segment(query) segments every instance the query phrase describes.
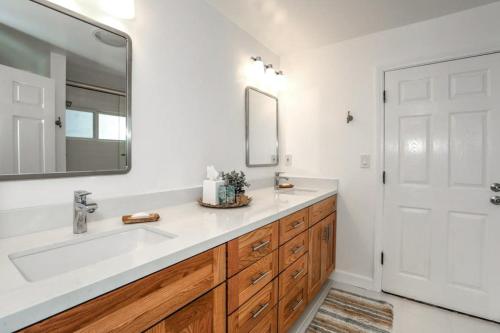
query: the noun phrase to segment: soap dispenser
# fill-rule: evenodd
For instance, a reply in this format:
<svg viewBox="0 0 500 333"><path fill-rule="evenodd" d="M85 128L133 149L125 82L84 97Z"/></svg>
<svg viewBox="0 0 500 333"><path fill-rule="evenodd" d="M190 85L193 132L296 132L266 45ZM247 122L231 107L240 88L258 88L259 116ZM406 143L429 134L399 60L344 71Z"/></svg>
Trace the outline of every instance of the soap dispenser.
<svg viewBox="0 0 500 333"><path fill-rule="evenodd" d="M203 183L203 203L213 205L219 205L218 195L219 197L219 188L224 185L224 181L219 178L219 174L213 166L207 166L207 179Z"/></svg>

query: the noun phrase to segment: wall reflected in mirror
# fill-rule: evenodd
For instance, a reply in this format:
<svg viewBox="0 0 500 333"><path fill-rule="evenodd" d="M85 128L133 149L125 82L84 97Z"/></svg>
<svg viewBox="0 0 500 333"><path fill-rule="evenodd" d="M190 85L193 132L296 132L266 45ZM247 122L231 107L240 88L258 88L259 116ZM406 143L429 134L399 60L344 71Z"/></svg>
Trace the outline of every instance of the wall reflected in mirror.
<svg viewBox="0 0 500 333"><path fill-rule="evenodd" d="M45 1L38 2L23 0L1 0L0 8L0 179L37 178L45 176L58 176L101 173L125 172L130 166L130 142L129 75L130 43L125 34L89 21L72 13L56 11Z"/></svg>
<svg viewBox="0 0 500 333"><path fill-rule="evenodd" d="M253 167L273 166L278 165L279 161L278 121L278 115L279 111L278 104L278 99L274 96L258 89L249 86L246 90L246 166Z"/></svg>

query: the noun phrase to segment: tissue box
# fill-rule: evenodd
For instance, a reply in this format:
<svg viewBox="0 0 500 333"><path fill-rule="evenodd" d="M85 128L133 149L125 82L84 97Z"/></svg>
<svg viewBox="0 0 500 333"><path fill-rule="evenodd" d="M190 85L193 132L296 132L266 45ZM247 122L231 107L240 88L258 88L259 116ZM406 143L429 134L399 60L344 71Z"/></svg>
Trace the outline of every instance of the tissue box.
<svg viewBox="0 0 500 333"><path fill-rule="evenodd" d="M219 180L205 180L203 183L203 199L202 199L204 203L214 205L218 205L219 203L218 197L219 187L223 185L225 181Z"/></svg>

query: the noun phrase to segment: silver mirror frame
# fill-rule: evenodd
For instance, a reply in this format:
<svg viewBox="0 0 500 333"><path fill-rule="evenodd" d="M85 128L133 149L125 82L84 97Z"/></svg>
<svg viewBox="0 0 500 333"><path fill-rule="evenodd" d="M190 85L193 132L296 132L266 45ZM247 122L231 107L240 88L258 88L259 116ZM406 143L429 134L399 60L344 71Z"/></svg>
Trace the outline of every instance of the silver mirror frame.
<svg viewBox="0 0 500 333"><path fill-rule="evenodd" d="M279 165L280 160L279 149L279 101L277 97L258 89L250 86L245 89L245 113L246 127L246 138L245 142L246 146L246 166L250 168L255 167L270 167ZM249 127L250 107L249 99L250 95L250 91L254 91L265 95L275 100L276 100L276 162L269 164L251 164L250 159L250 131Z"/></svg>
<svg viewBox="0 0 500 333"><path fill-rule="evenodd" d="M58 172L41 174L0 175L0 181L55 178L92 176L101 175L110 175L125 174L131 171L132 163L132 121L131 107L132 79L131 75L132 71L132 41L130 36L126 33L98 22L61 6L55 4L46 0L29 0L29 1L56 11L60 13L74 18L85 23L92 25L120 36L127 40L127 58L126 62L127 72L127 89L126 93L127 103L127 169L119 170L104 170L86 171L64 172Z"/></svg>

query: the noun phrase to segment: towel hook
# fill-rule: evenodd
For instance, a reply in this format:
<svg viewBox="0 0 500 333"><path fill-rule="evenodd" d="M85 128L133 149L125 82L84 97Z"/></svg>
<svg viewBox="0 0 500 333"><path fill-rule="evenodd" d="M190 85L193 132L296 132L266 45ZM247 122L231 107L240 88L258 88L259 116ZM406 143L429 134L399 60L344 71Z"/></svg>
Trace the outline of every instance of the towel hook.
<svg viewBox="0 0 500 333"><path fill-rule="evenodd" d="M351 111L348 111L347 118L347 124L348 124L354 120L354 118L351 114Z"/></svg>

